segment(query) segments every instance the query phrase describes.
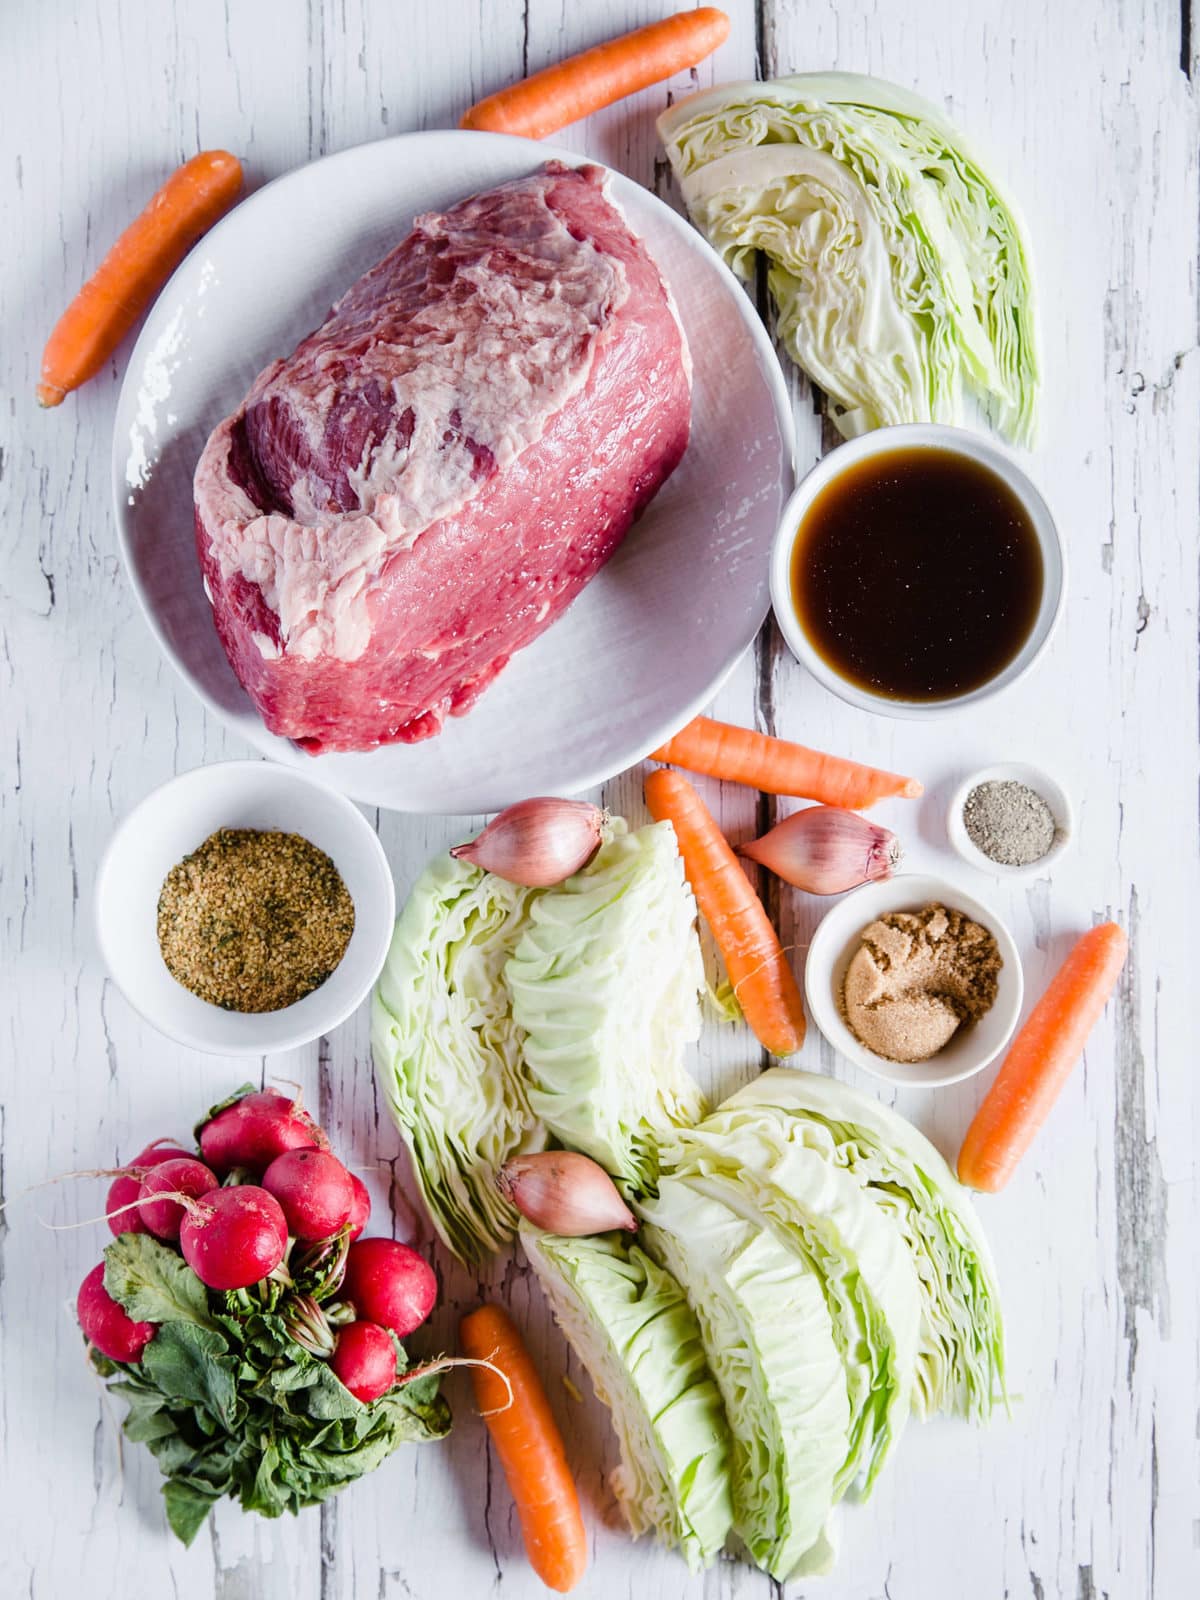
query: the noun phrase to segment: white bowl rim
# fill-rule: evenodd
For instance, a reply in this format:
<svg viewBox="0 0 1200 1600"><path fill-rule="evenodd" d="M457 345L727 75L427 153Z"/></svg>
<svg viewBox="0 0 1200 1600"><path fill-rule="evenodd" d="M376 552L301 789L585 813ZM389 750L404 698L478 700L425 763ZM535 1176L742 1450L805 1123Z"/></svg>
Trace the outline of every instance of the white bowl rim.
<svg viewBox="0 0 1200 1600"><path fill-rule="evenodd" d="M949 801L946 817L947 833L951 846L964 862L982 872L998 878L1019 878L1041 874L1061 856L1071 843L1075 828L1074 810L1067 790L1048 772L1030 762L1002 762L983 767L969 775L956 787ZM1023 783L1037 792L1053 813L1056 825L1056 836L1049 850L1035 861L1023 866L992 861L970 838L963 819L963 808L970 793L982 783L1007 781Z"/></svg>
<svg viewBox="0 0 1200 1600"><path fill-rule="evenodd" d="M376 832L350 798L315 777L266 759L240 759L201 765L175 775L149 791L117 822L102 853L93 882L92 922L97 944L110 980L141 1019L169 1039L204 1054L232 1059L255 1057L302 1047L332 1031L356 1011L373 988L386 959L396 918L395 884L385 850ZM121 982L111 959L103 907L110 888L107 881L119 843L127 832L169 795L201 787L234 770L278 776L284 784L295 784L317 791L361 836L378 869L386 907L383 922L388 934L380 954L362 965L372 973L365 983L352 989L353 999L333 1008L321 1017L319 1026L290 1027L266 1043L260 1040L241 1046L218 1046L202 1034L157 1014ZM258 1016L283 1018L294 1008L288 1007Z"/></svg>
<svg viewBox="0 0 1200 1600"><path fill-rule="evenodd" d="M988 436L966 428L937 423L911 423L883 427L841 443L803 475L785 505L772 549L770 582L772 606L777 623L791 652L830 693L858 708L900 719L925 720L946 716L996 696L1025 677L1038 662L1054 638L1064 607L1067 585L1067 557L1055 519L1042 494L1015 457ZM1037 617L1024 644L1010 663L990 680L965 694L934 701L898 700L860 688L830 667L809 641L797 617L791 593L791 556L800 520L815 496L844 471L872 456L906 448L934 448L965 456L994 471L1021 501L1030 518L1040 548L1043 565L1043 594Z"/></svg>
<svg viewBox="0 0 1200 1600"><path fill-rule="evenodd" d="M1023 966L1015 940L1005 921L989 906L951 882L933 874L911 872L860 885L831 906L814 930L805 961L804 984L808 1010L819 1031L836 1053L873 1076L896 1087L919 1090L943 1087L964 1081L983 1071L1008 1047L1019 1021L1024 1001ZM863 926L882 911L904 909L936 900L981 922L994 935L1005 967L1012 973L1007 1018L996 1043L965 1066L937 1068L938 1055L920 1063L896 1063L874 1053L858 1040L842 1017L833 989L833 975ZM834 916L854 925L834 952L825 951L834 934ZM890 900L899 891L900 900L852 916L843 909L866 902ZM823 969L820 975L815 971L818 959Z"/></svg>

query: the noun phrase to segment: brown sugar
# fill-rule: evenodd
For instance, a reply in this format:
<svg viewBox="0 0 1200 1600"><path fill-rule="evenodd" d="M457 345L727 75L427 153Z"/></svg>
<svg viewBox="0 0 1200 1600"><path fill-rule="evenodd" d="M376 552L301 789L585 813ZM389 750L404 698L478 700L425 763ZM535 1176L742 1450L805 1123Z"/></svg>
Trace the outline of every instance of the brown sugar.
<svg viewBox="0 0 1200 1600"><path fill-rule="evenodd" d="M961 1028L979 1019L994 1004L1002 960L991 931L959 912L934 902L914 912L899 911L886 914L863 928L860 945L847 968L843 990L843 1011L853 1034L871 1051L889 1060L911 1063L928 1059L940 1051Z"/></svg>

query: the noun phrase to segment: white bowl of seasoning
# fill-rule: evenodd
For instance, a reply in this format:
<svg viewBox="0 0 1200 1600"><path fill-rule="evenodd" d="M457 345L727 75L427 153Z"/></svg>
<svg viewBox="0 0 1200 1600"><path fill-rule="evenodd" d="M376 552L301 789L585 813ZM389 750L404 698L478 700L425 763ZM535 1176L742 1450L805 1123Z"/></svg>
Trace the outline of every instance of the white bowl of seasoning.
<svg viewBox="0 0 1200 1600"><path fill-rule="evenodd" d="M386 856L374 831L352 802L307 777L266 761L241 761L208 766L185 773L151 792L118 826L101 861L95 885L95 923L100 950L119 991L144 1018L168 1037L201 1051L230 1056L256 1056L301 1046L323 1036L351 1015L368 995L386 959L395 919L395 889ZM280 962L310 962L294 968L295 982L305 982L300 973L324 970L334 959L329 950L345 947L326 979L294 1002L269 1011L232 1010L200 997L171 974L159 944L158 905L168 873L220 830L251 830L297 836L330 860L353 904L353 931L345 944L346 928L325 912L326 899L313 898L322 911L311 918L293 955L271 956L271 968L292 982L291 969ZM324 883L344 912L344 897L324 864ZM313 878L301 876L290 890L302 904ZM292 845L306 871L318 864L313 851ZM202 905L197 925L211 926ZM202 943L196 960L207 959Z"/></svg>
<svg viewBox="0 0 1200 1600"><path fill-rule="evenodd" d="M1065 555L1053 517L1039 491L1018 464L989 438L964 429L921 423L880 428L838 446L804 477L785 506L772 551L771 590L774 613L790 650L828 690L853 706L894 717L928 719L984 701L1024 678L1047 648L1061 614L1066 582ZM949 509L940 520L934 514L938 497Z"/></svg>
<svg viewBox="0 0 1200 1600"><path fill-rule="evenodd" d="M966 864L997 877L1021 877L1045 872L1069 845L1075 824L1070 799L1059 783L1037 767L1022 763L1005 763L986 767L967 778L954 792L947 811L947 833L953 849ZM968 801L975 800L968 816Z"/></svg>
<svg viewBox="0 0 1200 1600"><path fill-rule="evenodd" d="M1002 1052L1014 1033L1023 1004L1023 972L1019 952L1009 929L995 911L947 881L932 876L906 873L862 885L833 904L812 935L805 966L805 993L811 1018L837 1053L878 1078L907 1088L929 1088L959 1082L983 1070ZM863 931L876 920L894 912L918 912L934 903L959 912L991 933L1001 961L993 1004L978 1019L963 1025L937 1053L922 1062L895 1061L867 1047L850 1027L844 1009L846 974L862 940Z"/></svg>

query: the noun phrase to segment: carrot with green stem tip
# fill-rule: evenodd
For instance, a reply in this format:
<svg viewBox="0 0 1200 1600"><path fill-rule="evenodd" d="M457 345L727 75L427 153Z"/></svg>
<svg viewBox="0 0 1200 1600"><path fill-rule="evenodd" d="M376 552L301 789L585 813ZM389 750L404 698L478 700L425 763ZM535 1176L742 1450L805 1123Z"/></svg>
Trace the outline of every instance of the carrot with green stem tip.
<svg viewBox="0 0 1200 1600"><path fill-rule="evenodd" d="M994 1192L1003 1188L1048 1115L1084 1049L1087 1040L1117 982L1127 957L1128 941L1121 927L1111 922L1094 927L1080 937L1016 1037L997 1076L967 1132L958 1159L958 1179L973 1189Z"/></svg>
<svg viewBox="0 0 1200 1600"><path fill-rule="evenodd" d="M820 752L789 741L699 716L652 754L653 759L744 785L766 793L804 798L831 806L859 811L889 797L917 798L924 790L919 781Z"/></svg>
<svg viewBox="0 0 1200 1600"><path fill-rule="evenodd" d="M649 775L645 784L646 802L655 820L672 822L689 883L724 959L732 986L748 1022L765 1049L778 1056L790 1055L801 1047L805 1034L804 1010L796 980L764 907L717 824L692 785L680 774L660 767Z"/></svg>
<svg viewBox="0 0 1200 1600"><path fill-rule="evenodd" d="M462 128L518 135L534 139L543 138L627 96L698 64L722 44L731 30L728 16L716 7L703 7L678 13L572 56L476 103L461 117Z"/></svg>
<svg viewBox="0 0 1200 1600"><path fill-rule="evenodd" d="M463 1318L459 1335L466 1356L491 1365L474 1368L473 1381L477 1405L486 1422L515 1503L529 1560L542 1582L557 1592L568 1592L580 1581L587 1567L587 1541L576 1487L567 1463L563 1442L540 1380L516 1327L502 1307L487 1304Z"/></svg>
<svg viewBox="0 0 1200 1600"><path fill-rule="evenodd" d="M242 166L236 157L222 150L201 152L178 169L157 192L141 215L126 229L57 323L43 353L37 400L42 407L54 407L102 367L192 245L233 205L242 187Z"/></svg>

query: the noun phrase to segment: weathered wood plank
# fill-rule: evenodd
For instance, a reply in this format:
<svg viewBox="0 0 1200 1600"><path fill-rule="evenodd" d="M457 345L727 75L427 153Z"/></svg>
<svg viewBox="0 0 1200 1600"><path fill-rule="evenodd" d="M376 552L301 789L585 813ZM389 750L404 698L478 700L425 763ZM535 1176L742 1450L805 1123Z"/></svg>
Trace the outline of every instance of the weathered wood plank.
<svg viewBox="0 0 1200 1600"><path fill-rule="evenodd" d="M880 808L907 841L910 865L972 877L943 852L941 807L955 775L1006 753L1042 762L1066 780L1079 806L1078 841L1047 883L973 886L1012 922L1035 991L1078 928L1118 913L1134 931L1137 962L1021 1180L984 1209L1006 1287L1016 1402L1013 1419L982 1434L947 1424L914 1429L869 1507L848 1510L830 1596L959 1597L966 1580L982 1594L1181 1596L1200 1576L1196 1529L1196 1088L1187 1050L1200 1020L1190 966L1189 914L1196 898L1196 512L1200 497L1196 305L1197 29L1185 38L1186 5L884 4L848 0L834 8L731 0L733 36L695 81L833 66L881 73L926 92L988 146L1025 207L1038 246L1048 381L1045 436L1030 465L1062 519L1072 561L1072 605L1047 664L984 715L917 726L866 718L819 690L768 636L721 693L716 713L924 775L931 793L920 806ZM104 978L90 933L90 880L114 820L172 771L244 754L161 663L119 569L108 502L108 432L123 360L53 415L29 403L43 333L107 240L173 163L201 144L238 149L255 185L321 153L418 127L451 125L469 100L524 70L671 9L668 1L443 0L400 7L373 0L210 6L199 0L80 7L54 0L14 12L0 58L3 389L0 447L2 823L5 1072L0 1073L0 1176L9 1197L50 1174L129 1152L238 1082L237 1067L169 1046L138 1020ZM523 1562L509 1503L460 1384L457 1430L445 1447L407 1452L324 1513L270 1525L225 1510L186 1554L164 1533L153 1463L132 1447L118 1466L114 1429L82 1364L66 1300L104 1241L102 1227L47 1236L34 1219L72 1222L96 1214L104 1186L79 1184L18 1198L0 1221L0 1493L14 1512L0 1546L0 1593L59 1595L87 1576L99 1596L339 1597L541 1592ZM570 1400L557 1375L578 1378L521 1267L498 1264L477 1280L438 1256L445 1294L425 1348L450 1346L458 1315L486 1291L506 1294L529 1329L581 1472L597 1554L584 1594L767 1595L765 1579L731 1562L693 1581L675 1556L630 1545L605 1486L616 1452L598 1406ZM361 1015L317 1048L253 1065L300 1081L354 1160L371 1165L378 1201L404 1177L398 1139L378 1106ZM611 162L670 198L652 118L694 83L688 74L563 134L561 143ZM480 820L376 818L402 893L430 854ZM902 1104L950 1155L983 1089L979 1082ZM697 1070L718 1093L761 1065L744 1031L723 1030L706 1039ZM772 811L750 794L704 785L730 834L746 838ZM799 466L822 453L821 425L806 384L795 381ZM798 961L820 907L787 892L774 900ZM609 784L606 802L640 817L639 774ZM833 1071L832 1053L813 1037L804 1062Z"/></svg>

